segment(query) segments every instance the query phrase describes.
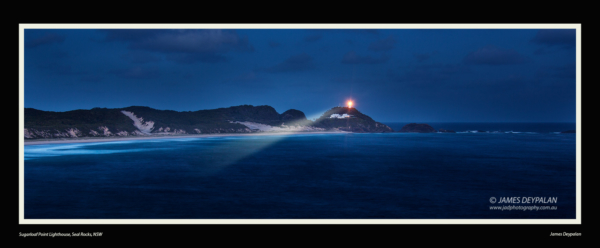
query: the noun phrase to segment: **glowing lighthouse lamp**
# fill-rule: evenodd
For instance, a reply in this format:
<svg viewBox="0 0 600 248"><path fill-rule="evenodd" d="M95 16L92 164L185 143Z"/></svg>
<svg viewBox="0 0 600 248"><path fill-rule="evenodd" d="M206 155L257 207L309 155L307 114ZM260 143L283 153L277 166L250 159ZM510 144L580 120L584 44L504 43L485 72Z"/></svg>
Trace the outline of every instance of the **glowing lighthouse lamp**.
<svg viewBox="0 0 600 248"><path fill-rule="evenodd" d="M348 108L352 108L353 102L351 101L349 101L347 102Z"/></svg>

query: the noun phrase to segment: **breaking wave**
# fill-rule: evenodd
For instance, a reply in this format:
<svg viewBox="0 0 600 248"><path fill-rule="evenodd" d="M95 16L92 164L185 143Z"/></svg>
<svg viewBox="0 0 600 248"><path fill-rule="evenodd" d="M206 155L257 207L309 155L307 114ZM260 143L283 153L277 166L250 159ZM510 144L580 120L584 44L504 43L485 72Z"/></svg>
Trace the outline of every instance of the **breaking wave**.
<svg viewBox="0 0 600 248"><path fill-rule="evenodd" d="M154 150L159 150L172 149L170 148L141 148L119 149L103 149L97 146L110 145L132 143L137 141L115 141L117 142L95 143L62 144L38 145L24 146L24 159L27 160L37 158L71 155L79 155L102 154L109 154L131 152L138 152ZM143 142L156 142L148 140Z"/></svg>

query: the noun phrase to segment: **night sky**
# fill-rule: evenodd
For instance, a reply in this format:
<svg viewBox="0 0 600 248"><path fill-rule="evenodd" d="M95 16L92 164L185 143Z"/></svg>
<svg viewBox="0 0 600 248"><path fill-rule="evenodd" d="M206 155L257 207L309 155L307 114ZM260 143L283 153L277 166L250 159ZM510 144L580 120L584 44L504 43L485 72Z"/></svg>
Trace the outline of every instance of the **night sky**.
<svg viewBox="0 0 600 248"><path fill-rule="evenodd" d="M358 110L381 122L576 122L576 70L575 29L387 29L345 30L301 29L178 30L72 29L59 30L41 29L25 29L25 107L51 111L64 111L97 107L114 108L140 106L181 111L192 111L242 105L270 105L280 113L290 109L302 110L310 119L320 116L324 111L353 99Z"/></svg>

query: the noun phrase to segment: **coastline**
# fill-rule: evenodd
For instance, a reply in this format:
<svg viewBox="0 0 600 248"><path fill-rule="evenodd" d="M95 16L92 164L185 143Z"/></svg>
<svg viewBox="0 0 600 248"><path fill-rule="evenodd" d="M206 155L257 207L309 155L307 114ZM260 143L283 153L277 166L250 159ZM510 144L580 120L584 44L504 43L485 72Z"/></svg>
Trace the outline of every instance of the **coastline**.
<svg viewBox="0 0 600 248"><path fill-rule="evenodd" d="M24 139L24 146L31 145L61 144L72 143L82 143L105 142L119 141L138 140L166 139L179 138L199 138L220 137L243 136L260 136L283 135L313 134L333 134L350 133L352 132L336 131L318 131L314 132L272 132L250 133L233 133L211 134L199 134L167 135L143 136L142 137L136 136L114 137L96 137L74 138L64 138L36 140L32 140Z"/></svg>

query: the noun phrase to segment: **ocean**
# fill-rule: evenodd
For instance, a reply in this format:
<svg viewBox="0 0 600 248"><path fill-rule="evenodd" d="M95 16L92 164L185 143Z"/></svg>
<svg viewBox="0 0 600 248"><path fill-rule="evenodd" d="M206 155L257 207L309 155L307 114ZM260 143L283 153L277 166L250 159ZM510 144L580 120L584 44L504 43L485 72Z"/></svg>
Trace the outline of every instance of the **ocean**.
<svg viewBox="0 0 600 248"><path fill-rule="evenodd" d="M163 139L25 146L24 219L574 219L576 214L576 135L557 133L575 129L575 123L428 123L435 128L451 129L458 133L384 133L380 134L362 133L319 134ZM405 123L385 123L398 131Z"/></svg>

